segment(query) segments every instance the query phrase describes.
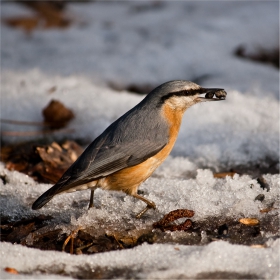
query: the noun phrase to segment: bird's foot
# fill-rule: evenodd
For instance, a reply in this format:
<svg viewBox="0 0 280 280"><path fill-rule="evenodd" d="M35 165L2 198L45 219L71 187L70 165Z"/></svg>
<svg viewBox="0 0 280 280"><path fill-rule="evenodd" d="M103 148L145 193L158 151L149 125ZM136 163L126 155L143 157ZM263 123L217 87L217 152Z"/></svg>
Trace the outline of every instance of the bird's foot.
<svg viewBox="0 0 280 280"><path fill-rule="evenodd" d="M139 219L144 215L142 214L145 214L149 209L153 208L155 211L156 207L156 206L152 201L151 204L146 206L146 208L145 208L136 215L136 218Z"/></svg>
<svg viewBox="0 0 280 280"><path fill-rule="evenodd" d="M89 203L88 209L94 208L94 204L93 203Z"/></svg>
<svg viewBox="0 0 280 280"><path fill-rule="evenodd" d="M141 200L147 204L146 208L145 208L140 212L136 215L137 220L138 219L142 217L144 213L146 213L149 209L154 208L152 209L156 209L156 204L154 202L147 199L136 193L137 194L132 194L132 196L134 196L136 198Z"/></svg>
<svg viewBox="0 0 280 280"><path fill-rule="evenodd" d="M95 207L94 206L94 201L93 203L94 199L94 189L92 189L91 192L89 205L88 209Z"/></svg>

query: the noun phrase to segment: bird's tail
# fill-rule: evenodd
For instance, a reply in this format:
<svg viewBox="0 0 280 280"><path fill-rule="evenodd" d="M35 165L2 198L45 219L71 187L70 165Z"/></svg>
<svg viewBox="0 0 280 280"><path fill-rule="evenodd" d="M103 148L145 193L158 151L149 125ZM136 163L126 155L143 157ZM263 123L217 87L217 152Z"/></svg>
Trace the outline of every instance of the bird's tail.
<svg viewBox="0 0 280 280"><path fill-rule="evenodd" d="M34 210L40 209L41 208L52 199L54 195L53 196L51 189L52 191L52 188L50 189L44 193L33 203L32 208Z"/></svg>

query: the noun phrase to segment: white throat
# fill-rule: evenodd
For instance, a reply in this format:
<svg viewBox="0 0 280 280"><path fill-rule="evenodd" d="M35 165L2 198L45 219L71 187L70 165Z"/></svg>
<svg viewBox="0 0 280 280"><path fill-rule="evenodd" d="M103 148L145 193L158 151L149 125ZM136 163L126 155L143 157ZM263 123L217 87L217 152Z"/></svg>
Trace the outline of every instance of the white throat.
<svg viewBox="0 0 280 280"><path fill-rule="evenodd" d="M199 102L199 99L197 99L198 95L197 93L197 95L189 96L173 96L164 102L168 105L174 110L185 110L189 108L191 106Z"/></svg>

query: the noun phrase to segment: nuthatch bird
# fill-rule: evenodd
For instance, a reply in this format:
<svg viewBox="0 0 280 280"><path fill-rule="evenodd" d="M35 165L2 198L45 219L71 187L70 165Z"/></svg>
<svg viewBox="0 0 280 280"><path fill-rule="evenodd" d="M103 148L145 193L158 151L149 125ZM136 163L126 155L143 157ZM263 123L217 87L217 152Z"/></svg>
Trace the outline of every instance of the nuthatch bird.
<svg viewBox="0 0 280 280"><path fill-rule="evenodd" d="M129 195L141 200L147 204L146 208L141 211L136 217L139 218L150 208L156 208L155 203L138 194L137 190L141 183L151 176L157 167L164 161L171 151L177 138L183 115L187 108L200 102L207 101L216 101L225 99L226 93L223 89L213 88L203 88L193 82L181 80L176 80L165 83L159 86L152 91L137 105L114 122L99 136L93 141L63 175L56 184L38 198L31 207L35 210L41 208L56 195L62 193L90 189L91 191L89 208L93 207L94 190L98 188L109 190L122 191ZM205 94L205 97L200 95Z"/></svg>

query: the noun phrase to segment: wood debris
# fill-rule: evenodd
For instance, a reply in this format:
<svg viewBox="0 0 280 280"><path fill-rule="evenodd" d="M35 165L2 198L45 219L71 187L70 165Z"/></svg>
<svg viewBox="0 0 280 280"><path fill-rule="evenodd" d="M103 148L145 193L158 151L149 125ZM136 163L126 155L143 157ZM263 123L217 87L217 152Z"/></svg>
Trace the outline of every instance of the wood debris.
<svg viewBox="0 0 280 280"><path fill-rule="evenodd" d="M262 209L261 208L260 213L267 213L273 210L279 209L274 207L269 207L267 208Z"/></svg>
<svg viewBox="0 0 280 280"><path fill-rule="evenodd" d="M266 248L266 246L261 244L254 244L249 247L253 248Z"/></svg>
<svg viewBox="0 0 280 280"><path fill-rule="evenodd" d="M214 173L214 178L225 178L227 176L232 177L237 173L235 172L223 172L219 173Z"/></svg>
<svg viewBox="0 0 280 280"><path fill-rule="evenodd" d="M189 229L192 227L192 223L190 219L186 219L185 222L182 223L178 225L174 224L170 224L174 221L181 218L187 217L189 218L193 216L195 212L191 210L185 209L179 209L171 211L167 214L159 221L153 224L153 227L161 229L163 231L184 231Z"/></svg>
<svg viewBox="0 0 280 280"><path fill-rule="evenodd" d="M3 270L5 270L5 272L12 274L18 274L18 272L15 268L7 267Z"/></svg>
<svg viewBox="0 0 280 280"><path fill-rule="evenodd" d="M65 133L69 133L73 132L73 129L69 129L65 128L69 122L75 117L74 113L70 109L65 107L64 104L59 101L55 100L51 100L49 104L42 110L42 113L44 118L44 122L39 122L18 120L4 119L0 119L1 123L5 123L14 125L27 126L36 126L41 127L41 130L27 131L1 131L1 135L6 136L35 136L48 134L52 134L55 132Z"/></svg>
<svg viewBox="0 0 280 280"><path fill-rule="evenodd" d="M65 127L68 123L68 122L74 118L74 114L71 110L67 108L59 101L55 100L51 100L49 104L43 109L42 113L44 117L44 122L50 126L51 128L56 129Z"/></svg>
<svg viewBox="0 0 280 280"><path fill-rule="evenodd" d="M257 182L259 183L261 188L264 190L265 190L269 191L270 189L269 185L266 181L261 175L258 179L257 177Z"/></svg>
<svg viewBox="0 0 280 280"><path fill-rule="evenodd" d="M71 22L70 18L65 14L65 5L68 4L64 1L16 1L23 5L24 5L31 9L35 12L34 16L15 16L2 19L5 24L11 27L23 29L27 34L31 34L31 32L35 29L64 28L68 27Z"/></svg>
<svg viewBox="0 0 280 280"><path fill-rule="evenodd" d="M41 145L31 142L1 147L1 160L6 164L6 168L10 170L16 170L24 173L30 176L39 182L48 183L55 183L78 157L83 152L83 148L73 141L66 141L59 145L58 143L54 142L48 145Z"/></svg>

